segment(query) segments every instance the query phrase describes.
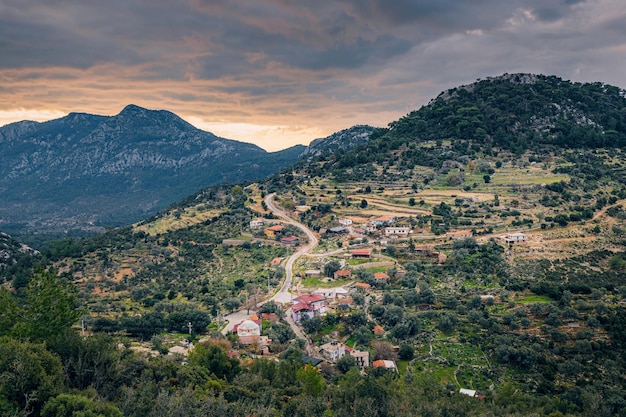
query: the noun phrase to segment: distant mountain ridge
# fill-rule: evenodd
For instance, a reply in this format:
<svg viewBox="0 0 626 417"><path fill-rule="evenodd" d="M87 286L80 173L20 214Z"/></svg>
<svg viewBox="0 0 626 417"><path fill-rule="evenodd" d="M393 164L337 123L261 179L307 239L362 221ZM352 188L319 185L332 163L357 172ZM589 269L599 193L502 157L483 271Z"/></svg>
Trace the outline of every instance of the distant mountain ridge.
<svg viewBox="0 0 626 417"><path fill-rule="evenodd" d="M306 147L297 146L279 152L269 153L255 145L222 138L196 128L173 113L163 110L150 110L129 104L116 116L102 116L83 113L71 113L62 118L41 123L29 121L13 123L0 128L0 193L3 197L0 206L0 228L6 230L25 230L57 233L72 229L93 230L100 226L126 224L140 219L204 187L221 182L233 183L264 177L294 162Z"/></svg>
<svg viewBox="0 0 626 417"><path fill-rule="evenodd" d="M0 228L20 238L19 231L59 234L69 230L98 231L108 225L114 226L138 221L210 185L223 182L232 183L263 178L297 162L304 164L313 157L326 161L315 169L333 172L336 178L347 178L395 180L392 171L374 169L374 165L395 166L405 171L418 165L439 168L447 161L462 161L501 149L521 154L532 149L540 155L557 148L579 148L622 147L626 144L626 92L620 88L601 83L573 83L554 76L527 74L506 74L444 91L428 104L389 124L387 128L356 126L313 141L309 147L298 146L271 154L254 145L221 138L196 128L169 111L144 109L134 105L127 106L116 116L102 116L78 113L44 123L25 121L0 127Z"/></svg>

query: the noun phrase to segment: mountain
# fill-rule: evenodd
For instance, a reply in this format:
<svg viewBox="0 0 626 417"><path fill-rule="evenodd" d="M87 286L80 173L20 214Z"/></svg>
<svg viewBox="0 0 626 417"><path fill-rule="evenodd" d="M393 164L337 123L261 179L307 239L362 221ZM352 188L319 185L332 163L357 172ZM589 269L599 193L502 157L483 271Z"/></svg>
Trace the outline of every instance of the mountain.
<svg viewBox="0 0 626 417"><path fill-rule="evenodd" d="M439 167L446 161L474 155L481 151L488 153L497 148L521 154L528 150L543 153L556 149L581 148L592 149L604 147L619 148L626 145L626 91L603 83L573 83L554 76L527 74L506 74L444 91L428 104L389 124L388 128L374 131L368 143L333 159L326 168L344 170L349 167L375 162L392 165L398 162L403 169L421 165ZM439 147L442 143L452 143L443 153ZM419 147L429 142L436 146Z"/></svg>
<svg viewBox="0 0 626 417"><path fill-rule="evenodd" d="M81 322L94 337L53 337L65 363L85 363L88 372L105 357L117 363L97 379L70 371L63 379L67 393L79 385L129 414L162 415L165 408L180 416L181 403L210 414L311 414L311 405L321 414L414 415L622 415L626 401L626 180L623 150L624 92L602 84L574 84L556 78L514 73L446 91L422 109L371 133L369 141L353 148L308 159L256 182L210 186L140 223L76 241L67 239L50 245L40 259L75 286L85 313ZM282 285L289 256L304 249L305 233L283 222L282 235L301 238L297 247L267 233L265 227L280 222L267 200L273 192L274 204L317 234L320 244L311 256L302 256L294 264L292 284L299 294L333 292L332 285L351 292L328 314L301 321L307 348L334 340L394 364L392 373L375 365L359 373L353 360L327 361L322 372L303 364L288 323L263 323L263 331L272 341L267 359L254 359L259 350L230 336L228 344L213 335L228 319L232 325L249 314L284 312L275 302L254 310ZM4 271L4 280L11 280L13 293L1 293L6 310L0 331L22 338L30 323L29 302L41 308L57 298L20 296L19 288L29 282ZM162 353L185 346L193 322L195 353L186 360L147 360L145 348ZM350 282L322 277L335 268L346 268L352 275ZM30 354L25 343L9 345L4 337L5 352ZM227 359L234 350L246 355L248 366ZM141 343L142 357L122 349ZM209 385L220 388L219 403L213 392L196 388ZM159 389L135 390L141 384ZM332 228L350 223L337 234ZM238 309L246 315L228 315Z"/></svg>
<svg viewBox="0 0 626 417"><path fill-rule="evenodd" d="M319 157L330 153L334 153L338 151L344 151L367 142L376 128L366 125L357 125L350 128L334 133L327 137L313 140L305 150L301 157L311 158L312 157Z"/></svg>
<svg viewBox="0 0 626 417"><path fill-rule="evenodd" d="M5 269L15 264L19 257L26 255L36 255L38 252L24 244L17 241L7 234L3 232L0 232L0 270Z"/></svg>
<svg viewBox="0 0 626 417"><path fill-rule="evenodd" d="M305 147L298 146L278 152L269 153L255 145L222 138L196 128L169 111L149 110L130 104L117 115L110 117L73 112L62 118L42 123L27 121L14 123L0 128L0 193L2 200L0 207L0 227L8 231L51 233L74 231L79 233L100 230L102 226L126 224L139 220L208 185L223 182L231 183L263 177L278 170L296 160Z"/></svg>

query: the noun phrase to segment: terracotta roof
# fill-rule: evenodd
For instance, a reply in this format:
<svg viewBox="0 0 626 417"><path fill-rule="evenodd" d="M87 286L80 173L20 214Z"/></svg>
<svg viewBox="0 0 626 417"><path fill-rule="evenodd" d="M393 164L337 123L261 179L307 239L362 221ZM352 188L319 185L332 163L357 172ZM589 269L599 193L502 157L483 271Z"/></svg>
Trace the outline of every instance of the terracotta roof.
<svg viewBox="0 0 626 417"><path fill-rule="evenodd" d="M269 230L273 231L278 232L282 231L284 227L281 225L275 225L270 227L269 227L265 230Z"/></svg>
<svg viewBox="0 0 626 417"><path fill-rule="evenodd" d="M377 360L373 362L373 367L383 367L389 369L394 369L395 367L395 365L393 361L389 360Z"/></svg>
<svg viewBox="0 0 626 417"><path fill-rule="evenodd" d="M264 320L272 322L280 320L277 314L273 313L262 313L262 315L261 315Z"/></svg>
<svg viewBox="0 0 626 417"><path fill-rule="evenodd" d="M304 310L309 310L307 311L313 310L313 307L306 303L301 302L297 304L296 304L292 307L292 311L294 312L298 312Z"/></svg>
<svg viewBox="0 0 626 417"><path fill-rule="evenodd" d="M378 272L374 274L374 278L377 279L388 279L390 278L388 274L382 272Z"/></svg>
<svg viewBox="0 0 626 417"><path fill-rule="evenodd" d="M358 282L354 285L357 287L363 288L365 289L369 289L371 288L370 284L365 283L361 282Z"/></svg>
<svg viewBox="0 0 626 417"><path fill-rule="evenodd" d="M341 269L336 271L335 271L334 275L337 276L345 276L350 277L351 275L351 271L343 269Z"/></svg>
<svg viewBox="0 0 626 417"><path fill-rule="evenodd" d="M359 249L351 251L352 255L371 255L371 249Z"/></svg>
<svg viewBox="0 0 626 417"><path fill-rule="evenodd" d="M311 294L309 295L303 295L295 298L295 300L301 303L305 303L309 304L311 303L325 300L324 296L320 294Z"/></svg>

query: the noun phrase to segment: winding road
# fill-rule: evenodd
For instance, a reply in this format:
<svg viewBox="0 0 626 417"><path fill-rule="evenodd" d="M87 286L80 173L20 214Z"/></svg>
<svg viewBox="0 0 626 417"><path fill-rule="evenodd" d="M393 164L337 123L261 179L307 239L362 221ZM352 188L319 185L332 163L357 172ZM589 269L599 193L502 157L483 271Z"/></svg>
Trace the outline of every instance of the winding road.
<svg viewBox="0 0 626 417"><path fill-rule="evenodd" d="M304 225L294 220L276 206L273 201L274 193L266 195L265 202L268 208L276 215L284 220L285 222L298 228L306 234L309 241L308 244L290 256L285 265L285 279L279 290L272 296L270 300L284 304L288 302L292 304L293 268L295 261L313 249L318 245L319 241L313 232ZM285 313L285 320L290 326L298 338L306 340L305 351L308 355L312 355L316 354L315 350L313 345L299 326L294 321L292 317L291 305Z"/></svg>
<svg viewBox="0 0 626 417"><path fill-rule="evenodd" d="M300 229L307 235L308 243L293 254L288 259L285 266L285 278L280 288L269 300L283 304L291 303L293 299L291 290L293 285L293 266L297 259L306 254L317 246L319 241L316 235L307 227L291 218L282 210L277 207L273 200L275 193L271 193L266 196L265 203L272 213L283 220L284 222ZM234 325L249 317L245 309L232 313L224 317L228 322L226 326L222 329L222 333L225 334L232 330ZM286 312L285 319L297 336L309 342L307 338L300 327L296 325L291 316L291 307ZM307 353L312 354L312 346L307 342Z"/></svg>
<svg viewBox="0 0 626 417"><path fill-rule="evenodd" d="M276 206L273 200L275 193L273 193L266 196L265 201L266 205L274 214L282 219L287 223L300 229L306 234L309 241L308 244L290 256L285 265L285 279L281 287L275 295L270 300L285 304L283 303L292 302L292 293L290 292L293 282L293 266L296 260L316 247L319 241L313 232L304 225L292 219L283 211Z"/></svg>

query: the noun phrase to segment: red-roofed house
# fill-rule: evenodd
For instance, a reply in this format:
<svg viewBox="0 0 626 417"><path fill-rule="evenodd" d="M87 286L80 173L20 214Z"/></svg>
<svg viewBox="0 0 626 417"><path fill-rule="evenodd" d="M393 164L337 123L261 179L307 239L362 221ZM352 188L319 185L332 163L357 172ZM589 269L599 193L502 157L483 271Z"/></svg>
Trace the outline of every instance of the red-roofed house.
<svg viewBox="0 0 626 417"><path fill-rule="evenodd" d="M284 227L281 225L275 225L264 229L264 234L268 237L275 237L276 235L276 233L281 233Z"/></svg>
<svg viewBox="0 0 626 417"><path fill-rule="evenodd" d="M374 279L378 280L377 281L377 282L381 282L385 281L385 282L389 281L390 277L389 275L383 272L376 272L378 273L374 273Z"/></svg>
<svg viewBox="0 0 626 417"><path fill-rule="evenodd" d="M299 240L297 237L293 236L289 236L281 238L281 243L287 243L285 244L295 245L299 244Z"/></svg>
<svg viewBox="0 0 626 417"><path fill-rule="evenodd" d="M371 285L366 283L361 282L357 282L355 285L355 287L364 289L365 290L369 290L371 289Z"/></svg>
<svg viewBox="0 0 626 417"><path fill-rule="evenodd" d="M304 315L306 315L310 318L317 316L322 315L326 312L325 297L320 294L311 294L297 297L294 299L295 303L292 308L292 316L295 322L299 322Z"/></svg>
<svg viewBox="0 0 626 417"><path fill-rule="evenodd" d="M390 224L394 222L395 218L390 216L383 216L370 220L370 224L374 226L378 226L388 224Z"/></svg>
<svg viewBox="0 0 626 417"><path fill-rule="evenodd" d="M370 258L371 256L371 249L355 249L357 250L353 250L351 253L352 258Z"/></svg>
<svg viewBox="0 0 626 417"><path fill-rule="evenodd" d="M277 314L273 313L263 313L261 314L262 320L264 320L272 323L276 323L279 322L280 318Z"/></svg>
<svg viewBox="0 0 626 417"><path fill-rule="evenodd" d="M373 367L382 367L390 370L397 371L397 368L394 361L390 360L377 360L372 363Z"/></svg>
<svg viewBox="0 0 626 417"><path fill-rule="evenodd" d="M336 271L335 271L333 275L334 279L350 279L351 275L351 271L350 270L340 269Z"/></svg>

